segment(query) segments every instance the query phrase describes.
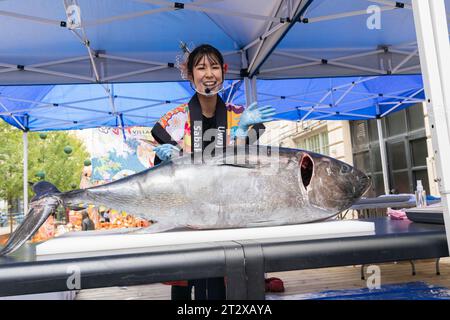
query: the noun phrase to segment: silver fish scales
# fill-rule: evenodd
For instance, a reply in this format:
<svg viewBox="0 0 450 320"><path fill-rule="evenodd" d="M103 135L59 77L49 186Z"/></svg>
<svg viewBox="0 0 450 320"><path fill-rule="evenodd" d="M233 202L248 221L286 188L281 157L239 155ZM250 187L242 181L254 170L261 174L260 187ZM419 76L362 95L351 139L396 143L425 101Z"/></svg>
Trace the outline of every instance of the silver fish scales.
<svg viewBox="0 0 450 320"><path fill-rule="evenodd" d="M48 182L43 181L36 184L34 188L36 195L30 203L30 209L24 221L11 236L0 255L8 254L18 249L45 221L48 216L55 211L59 205L76 210L91 204L126 212L155 222L146 232L160 232L178 228L212 229L256 227L296 224L325 220L348 208L363 195L370 185L370 179L361 171L345 163L327 156L299 149L263 147L251 147L228 148L223 156L218 156L195 164L190 154L179 157L155 167L110 183L86 189L62 192Z"/></svg>

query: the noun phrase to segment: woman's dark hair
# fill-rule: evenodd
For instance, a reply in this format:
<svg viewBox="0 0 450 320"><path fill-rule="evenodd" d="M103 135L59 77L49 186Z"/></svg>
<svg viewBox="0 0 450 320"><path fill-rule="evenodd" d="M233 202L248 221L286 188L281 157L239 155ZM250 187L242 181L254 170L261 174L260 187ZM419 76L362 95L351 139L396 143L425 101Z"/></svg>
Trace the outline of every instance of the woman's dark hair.
<svg viewBox="0 0 450 320"><path fill-rule="evenodd" d="M219 50L212 46L208 44L202 44L194 49L189 55L187 65L187 69L188 75L193 75L193 68L199 63L201 59L205 56L207 57L210 63L216 63L220 65L223 73L224 58L223 57Z"/></svg>

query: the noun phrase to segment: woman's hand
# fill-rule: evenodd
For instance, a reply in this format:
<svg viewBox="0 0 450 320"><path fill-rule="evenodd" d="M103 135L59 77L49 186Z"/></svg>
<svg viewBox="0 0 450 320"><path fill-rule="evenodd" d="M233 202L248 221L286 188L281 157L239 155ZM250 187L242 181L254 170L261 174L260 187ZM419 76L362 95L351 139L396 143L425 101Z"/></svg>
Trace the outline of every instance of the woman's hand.
<svg viewBox="0 0 450 320"><path fill-rule="evenodd" d="M276 109L269 105L265 106L258 106L257 102L254 102L247 107L241 116L238 127L234 135L239 138L246 138L248 130L250 126L260 123L267 122L274 120L273 117L276 113Z"/></svg>
<svg viewBox="0 0 450 320"><path fill-rule="evenodd" d="M169 160L174 155L178 154L180 151L180 149L175 146L171 144L165 144L158 146L153 148L153 149L158 157L160 159L163 161Z"/></svg>

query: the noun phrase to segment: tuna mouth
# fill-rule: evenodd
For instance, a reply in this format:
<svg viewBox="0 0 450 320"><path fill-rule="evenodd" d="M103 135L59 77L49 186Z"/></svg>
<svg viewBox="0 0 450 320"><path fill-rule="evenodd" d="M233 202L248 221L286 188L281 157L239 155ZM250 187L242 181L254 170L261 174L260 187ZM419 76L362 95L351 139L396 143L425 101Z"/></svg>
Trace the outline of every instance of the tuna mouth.
<svg viewBox="0 0 450 320"><path fill-rule="evenodd" d="M356 193L355 194L355 198L359 198L365 194L368 190L370 187L372 183L371 178L364 173L362 171L358 177L358 185L359 187Z"/></svg>
<svg viewBox="0 0 450 320"><path fill-rule="evenodd" d="M300 173L303 184L306 190L309 185L313 174L313 163L312 158L308 155L305 154L300 161Z"/></svg>

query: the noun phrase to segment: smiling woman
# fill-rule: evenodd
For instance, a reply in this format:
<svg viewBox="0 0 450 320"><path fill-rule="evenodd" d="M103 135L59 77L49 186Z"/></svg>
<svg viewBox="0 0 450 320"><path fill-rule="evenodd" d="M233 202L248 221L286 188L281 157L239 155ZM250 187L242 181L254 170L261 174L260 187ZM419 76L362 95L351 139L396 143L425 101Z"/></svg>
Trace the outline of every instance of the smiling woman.
<svg viewBox="0 0 450 320"><path fill-rule="evenodd" d="M276 109L269 106L259 107L255 102L247 108L225 103L218 94L224 89L223 85L227 67L219 50L207 43L199 46L190 53L185 45L180 46L184 52L186 60L178 63L184 79L189 80L191 86L196 92L188 104L181 105L162 116L152 129L152 134L155 140L161 145L154 148L156 156L154 161L155 165L165 161L169 161L174 154L181 152L191 154L201 162L208 158L221 154L226 147L235 144L252 143L256 141L264 128L263 122L271 121ZM178 282L181 286L172 286L172 299L183 299L190 300L192 287L195 286L196 299L225 299L224 279L219 277L214 279L203 279L187 282ZM247 136L251 125L256 131L251 142Z"/></svg>
<svg viewBox="0 0 450 320"><path fill-rule="evenodd" d="M185 46L181 46L186 52L186 61L178 63L183 77L189 80L191 86L196 92L187 105L183 104L168 112L157 122L152 130L152 134L157 142L163 146L155 148L156 155L155 164L170 159L173 154L181 151L185 153L199 153L203 156L212 156L216 150L246 140L249 129L252 125L256 132L254 136L257 140L264 129L262 123L273 120L272 116L275 114L275 109L269 106L260 107L255 103L247 108L224 102L218 94L223 90L223 84L227 69L224 59L219 50L208 44L204 44L197 47L191 53Z"/></svg>
<svg viewBox="0 0 450 320"><path fill-rule="evenodd" d="M207 96L213 96L223 90L223 86L224 76L227 71L227 66L224 62L223 57L217 49L208 45L203 45L196 48L189 56L187 63L187 72L190 82L194 87L193 89L198 93Z"/></svg>

